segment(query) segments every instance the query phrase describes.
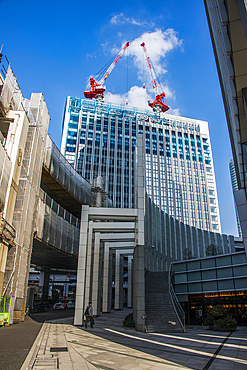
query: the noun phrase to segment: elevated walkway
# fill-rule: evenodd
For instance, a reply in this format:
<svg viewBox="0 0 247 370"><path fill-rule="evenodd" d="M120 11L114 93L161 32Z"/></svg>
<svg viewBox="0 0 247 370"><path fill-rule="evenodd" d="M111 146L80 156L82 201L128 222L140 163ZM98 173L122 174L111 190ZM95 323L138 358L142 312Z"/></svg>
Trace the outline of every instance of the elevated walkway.
<svg viewBox="0 0 247 370"><path fill-rule="evenodd" d="M146 324L147 332L167 333L184 332L177 317L171 298L169 291L169 281L168 272L148 272L145 281L145 300L146 320Z"/></svg>
<svg viewBox="0 0 247 370"><path fill-rule="evenodd" d="M49 136L47 134L45 153L43 164L41 182L41 189L49 195L53 200L59 204L70 213L79 219L81 216L81 204L91 205L91 187L90 183L78 174L61 153Z"/></svg>

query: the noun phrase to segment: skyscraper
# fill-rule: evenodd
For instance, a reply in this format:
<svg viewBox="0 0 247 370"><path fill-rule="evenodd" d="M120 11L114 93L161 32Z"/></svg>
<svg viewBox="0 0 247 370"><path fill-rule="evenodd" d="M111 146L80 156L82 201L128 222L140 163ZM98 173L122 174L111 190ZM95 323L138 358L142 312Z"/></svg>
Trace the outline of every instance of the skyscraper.
<svg viewBox="0 0 247 370"><path fill-rule="evenodd" d="M137 133L141 133L143 138L144 156L144 169L146 188L147 193L157 206L176 219L192 226L220 233L221 229L213 162L208 126L207 122L203 121L165 114L155 114L148 110L142 110L135 108L82 99L68 96L66 101L63 124L63 130L61 152L75 169L90 182L99 175L106 179L107 191L114 207L135 208L135 150Z"/></svg>

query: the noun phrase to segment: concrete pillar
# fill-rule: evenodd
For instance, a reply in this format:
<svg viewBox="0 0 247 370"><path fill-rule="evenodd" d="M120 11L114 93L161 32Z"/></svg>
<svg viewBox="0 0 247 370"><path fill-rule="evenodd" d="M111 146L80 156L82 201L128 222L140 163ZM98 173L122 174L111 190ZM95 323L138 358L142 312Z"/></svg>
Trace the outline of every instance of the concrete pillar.
<svg viewBox="0 0 247 370"><path fill-rule="evenodd" d="M97 181L96 186L98 189L98 190L96 194L96 207L101 207L102 205L102 194L100 190L99 189L102 189L102 182L103 178L100 176L98 176L96 180Z"/></svg>
<svg viewBox="0 0 247 370"><path fill-rule="evenodd" d="M43 299L42 298L43 292L44 280L45 272L43 271L41 271L39 277L39 298Z"/></svg>
<svg viewBox="0 0 247 370"><path fill-rule="evenodd" d="M136 223L136 246L134 250L133 267L133 317L135 324L136 330L141 331L145 331L145 270L144 272L145 264L145 244L144 221L145 197L143 167L143 146L142 135L138 134L137 137L137 184L136 193L137 199L138 219Z"/></svg>
<svg viewBox="0 0 247 370"><path fill-rule="evenodd" d="M78 257L77 278L76 299L75 310L74 325L82 325L83 323L84 304L85 294L85 274L86 268L87 246L88 219L89 205L82 205L81 220L80 230L79 249Z"/></svg>
<svg viewBox="0 0 247 370"><path fill-rule="evenodd" d="M66 277L66 282L64 288L64 297L67 298L68 297L69 279L67 275Z"/></svg>
<svg viewBox="0 0 247 370"><path fill-rule="evenodd" d="M112 286L112 252L110 248L109 249L110 243L106 242L104 248L104 261L103 282L103 297L102 308L102 312L106 313L111 312L111 306Z"/></svg>
<svg viewBox="0 0 247 370"><path fill-rule="evenodd" d="M123 308L123 263L124 257L121 253L121 251L116 251L115 271L115 302L114 306L115 310L122 310Z"/></svg>
<svg viewBox="0 0 247 370"><path fill-rule="evenodd" d="M100 315L100 309L101 289L100 278L101 274L101 270L100 251L100 234L101 233L97 232L95 233L94 248L93 269L92 291L92 303L94 315Z"/></svg>
<svg viewBox="0 0 247 370"><path fill-rule="evenodd" d="M133 277L132 273L133 267L133 256L128 256L128 300L127 304L128 308L132 308L133 306Z"/></svg>
<svg viewBox="0 0 247 370"><path fill-rule="evenodd" d="M44 271L43 280L42 297L42 301L45 302L47 302L48 298L49 289L49 285L50 271L51 270L47 269Z"/></svg>
<svg viewBox="0 0 247 370"><path fill-rule="evenodd" d="M91 283L92 263L93 259L92 252L92 247L93 227L93 221L89 221L88 236L87 250L86 267L85 287L84 306L86 308L88 304L92 297L91 296Z"/></svg>
<svg viewBox="0 0 247 370"><path fill-rule="evenodd" d="M133 318L135 323L135 327L137 331L145 332L145 283L144 260L144 246L140 245L137 245L134 250L133 267Z"/></svg>

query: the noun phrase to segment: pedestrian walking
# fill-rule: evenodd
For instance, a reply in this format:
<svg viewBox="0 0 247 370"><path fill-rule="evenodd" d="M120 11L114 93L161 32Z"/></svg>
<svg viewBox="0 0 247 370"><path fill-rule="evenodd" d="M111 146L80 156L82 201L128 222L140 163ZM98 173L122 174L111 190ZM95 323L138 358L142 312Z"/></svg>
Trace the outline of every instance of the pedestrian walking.
<svg viewBox="0 0 247 370"><path fill-rule="evenodd" d="M87 328L87 324L90 320L90 325L92 329L93 327L94 321L93 317L93 313L92 302L89 302L89 303L86 309L84 314L86 318L85 324L85 328Z"/></svg>

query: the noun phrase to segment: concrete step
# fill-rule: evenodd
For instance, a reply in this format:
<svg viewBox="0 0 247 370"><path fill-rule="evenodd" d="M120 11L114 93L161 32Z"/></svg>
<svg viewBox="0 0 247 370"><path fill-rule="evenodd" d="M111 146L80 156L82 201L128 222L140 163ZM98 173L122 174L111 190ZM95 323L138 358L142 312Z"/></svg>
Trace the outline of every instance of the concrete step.
<svg viewBox="0 0 247 370"><path fill-rule="evenodd" d="M157 332L161 333L170 332L184 332L179 322L174 309L169 292L168 277L168 272L149 272L146 277L145 284L145 308L147 317L146 318L146 324L147 332Z"/></svg>

